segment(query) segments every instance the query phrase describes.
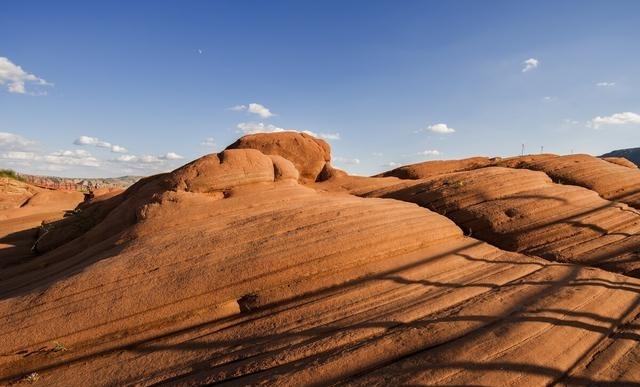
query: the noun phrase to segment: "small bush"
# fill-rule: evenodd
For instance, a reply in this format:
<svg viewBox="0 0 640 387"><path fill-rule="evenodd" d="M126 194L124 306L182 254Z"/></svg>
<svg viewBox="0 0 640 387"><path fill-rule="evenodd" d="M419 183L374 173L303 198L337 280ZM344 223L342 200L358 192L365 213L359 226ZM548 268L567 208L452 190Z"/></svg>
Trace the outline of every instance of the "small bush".
<svg viewBox="0 0 640 387"><path fill-rule="evenodd" d="M24 377L22 380L23 381L31 384L35 383L40 379L40 375L36 372L32 372Z"/></svg>
<svg viewBox="0 0 640 387"><path fill-rule="evenodd" d="M68 348L62 343L58 341L55 341L54 343L53 352L63 352L68 351Z"/></svg>

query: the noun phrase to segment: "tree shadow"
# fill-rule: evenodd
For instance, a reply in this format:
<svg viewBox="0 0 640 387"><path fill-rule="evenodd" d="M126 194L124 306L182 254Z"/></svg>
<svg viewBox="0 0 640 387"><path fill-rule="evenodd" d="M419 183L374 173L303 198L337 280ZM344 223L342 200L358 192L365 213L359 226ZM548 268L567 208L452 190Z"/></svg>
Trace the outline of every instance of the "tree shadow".
<svg viewBox="0 0 640 387"><path fill-rule="evenodd" d="M34 255L31 249L37 237L38 232L38 228L34 227L14 232L0 237L0 244L9 245L7 247L0 249L0 270L6 267L18 264L29 258L33 257Z"/></svg>
<svg viewBox="0 0 640 387"><path fill-rule="evenodd" d="M144 378L159 378L158 385L214 385L218 384L247 385L269 382L276 375L294 375L317 369L318 376L309 375L309 384L364 384L391 376L394 385L412 385L406 377L433 369L452 369L470 373L496 371L543 377L559 382L582 386L597 385L612 386L620 383L579 375L582 365L596 353L601 342L608 337L640 341L637 333L628 331L638 325L635 321L640 306L640 284L594 277L583 278L585 269L577 265L545 264L536 261L522 262L474 257L464 252L483 243L475 242L470 245L376 273L284 300L259 306L247 312L218 321L212 321L85 355L72 355L63 361L40 364L37 372L52 371L61 367L70 367L97 357L131 355L131 362L149 355L174 356L175 364L145 371ZM439 357L434 354L445 353L470 342L481 342L489 332L497 332L506 327L526 323L537 323L591 332L601 339L577 357L573 366L566 368L520 362L516 356L511 362L496 358L478 362L463 361L454 355ZM305 307L314 302L328 302L342 294L381 283L392 283L396 289L416 286L424 288L424 296L417 296L414 304L391 305L371 316L347 314L328 322L309 323L303 319L291 325L266 330L254 328L274 324L282 312L305 315ZM431 279L428 273L422 278L409 278L402 272L445 258L457 256L485 266L515 264L539 266L524 276L503 284L485 280L471 281L454 280L442 281ZM456 302L440 310L426 311L409 321L393 318L394 311L412 307L416 310L430 302L428 295L435 291L441 298L448 295L437 290L483 288L476 297L496 300L511 287L515 291L526 286L533 287L535 291L500 313L474 314L460 314L471 299ZM618 317L571 309L534 306L563 289L587 290L599 288L624 292L636 297ZM470 323L473 329L411 345L400 344L420 336L416 332L429 336L435 327L454 326L460 323ZM359 363L358 355L394 337L400 346L398 351ZM527 278L541 270L554 270L554 266L566 268L567 273L557 279L536 280ZM125 385L139 383L142 374L116 382ZM407 366L418 361L420 366L414 369ZM333 339L350 337L354 339L342 341Z"/></svg>
<svg viewBox="0 0 640 387"><path fill-rule="evenodd" d="M509 205L500 205L514 199L517 203L525 202L550 201L570 205L569 199L547 195L532 195L524 191L499 196L474 193L478 198L473 205L461 207L456 201L456 196L450 194L450 186L443 190L433 183L438 179L431 178L422 180L415 180L411 186L402 185L399 189L383 193L378 197L410 202L445 216L454 222L469 235L505 250L540 256L553 261L581 263L638 277L640 270L640 260L637 268L633 265L613 265L609 262L632 250L640 250L640 234L625 230L627 224L640 224L640 212L617 202L606 202L601 205L583 209L569 207L572 211L564 216L552 211L546 211L539 214L533 212L529 223L520 221L513 224L513 228L506 230L500 229L490 213L497 210L491 207L483 207L487 202L498 208L507 207L507 217L514 217L518 212L509 213ZM603 239L602 245L594 247L577 257L563 257L567 243L562 244L562 235L555 232L562 226L567 226L566 239L570 238L573 248L578 248L582 245L592 244L598 238L616 238L610 241ZM599 223L593 220L593 216L602 216L607 211L614 211L611 216L618 210L625 213L626 219L621 218L615 227L607 227L604 219ZM622 246L616 249L614 243ZM602 246L612 247L607 249Z"/></svg>
<svg viewBox="0 0 640 387"><path fill-rule="evenodd" d="M539 323L591 332L599 336L639 341L638 334L627 329L637 327L636 319L640 295L640 286L634 282L614 281L601 278L578 278L583 267L575 264L564 278L549 281L518 279L505 284L485 281L451 281L435 280L427 274L418 279L406 277L402 272L450 256L460 256L469 261L489 265L501 264L538 266L537 270L564 265L542 263L536 259L519 261L475 257L464 252L483 243L469 239L470 244L462 248L423 258L412 263L350 279L338 285L312 291L243 310L239 315L210 321L142 339L134 335L122 341L95 351L90 350L80 353L71 353L59 359L39 359L21 368L20 375L30 370L49 371L78 364L99 357L124 353L142 356L159 353L179 353L181 358L171 370L161 369L157 375L176 375L159 382L181 384L193 379L201 384L230 383L247 384L266 380L279 373L293 373L322 367L321 359L342 359L347 365L356 358L349 355L390 337L411 341L416 331L427 335L435 325L451 325L462 322L475 323L475 330L417 346L408 346L395 354L361 364L355 364L344 373L326 377L321 383L355 382L361 377L374 377L410 360L420 359L434 351L442 351L470 340L479 340L481 333L497 329L506 324ZM333 321L308 325L302 315L299 323L280 329L274 316L287 311L295 313L310 303L319 302L370 284L391 282L400 287L415 286L424 288L424 298L417 298L413 304L392 306L372 317L344 316ZM538 291L500 313L474 314L461 315L469 300L455 303L437 312L419 315L409 322L387 317L402 308L416 308L424 303L428 294L436 289L446 290L480 288L480 294L498 297L503 290L533 285ZM46 287L59 278L72 275L93 262L121 253L111 240L106 240L103 245L80 254L72 260L56 261L65 253L53 251L43 255L30 266L20 268L31 282L21 285L16 280L8 285L0 283L0 298L15 296ZM494 359L484 362L459 361L455 358L445 361L429 363L412 371L417 372L429 368L481 371L504 370L530 375L545 376L554 380L579 385L616 385L612 382L578 376L574 373L597 349L595 345L586 350L569 369L518 362L504 362ZM539 300L566 288L577 289L600 288L635 294L636 299L617 318L578 310L556 308L526 309ZM310 355L287 358L282 355L296 351L302 355L307 348L321 341L329 342L337 336L365 335L370 331L375 332L364 342L358 340L332 346L328 345ZM598 225L578 225L596 232L604 230ZM131 377L121 384L133 384L140 380L141 375ZM40 270L41 274L34 276L30 270L40 264L46 264ZM252 331L259 322L273 328ZM233 338L220 338L232 330L238 331ZM5 376L0 381L11 380L19 375L12 373ZM537 225L524 230L530 232L549 225ZM575 218L567 218L566 222L576 222ZM150 369L144 377L156 372ZM400 383L403 375L396 374ZM216 375L227 375L217 380ZM357 318L352 323L347 318Z"/></svg>

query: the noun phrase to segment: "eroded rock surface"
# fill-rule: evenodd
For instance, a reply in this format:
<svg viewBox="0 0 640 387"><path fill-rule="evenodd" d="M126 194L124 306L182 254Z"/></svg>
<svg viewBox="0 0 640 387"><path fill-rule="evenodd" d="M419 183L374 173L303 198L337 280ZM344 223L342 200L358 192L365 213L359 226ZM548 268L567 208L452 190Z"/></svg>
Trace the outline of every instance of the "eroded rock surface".
<svg viewBox="0 0 640 387"><path fill-rule="evenodd" d="M304 133L284 132L279 133L261 134L248 135L241 138L226 149L256 149L267 155L278 155L290 161L295 165L299 172L301 177L306 181L315 182L325 166L331 160L329 144L323 140L311 136Z"/></svg>
<svg viewBox="0 0 640 387"><path fill-rule="evenodd" d="M353 177L330 168L328 149L305 135L281 134L252 137L253 145L203 157L172 172L143 179L123 193L87 203L51 233L59 238L88 220L92 226L77 230L74 239L49 240L51 250L0 270L0 383L8 386L28 383L26 376L36 371L40 384L50 386L342 385L524 385L533 386L640 385L640 280L634 277L635 254L639 214L630 206L604 199L602 193L580 186L560 184L541 169L532 171L522 164L496 167L497 160L454 163L436 172L416 169L410 180L393 177Z"/></svg>

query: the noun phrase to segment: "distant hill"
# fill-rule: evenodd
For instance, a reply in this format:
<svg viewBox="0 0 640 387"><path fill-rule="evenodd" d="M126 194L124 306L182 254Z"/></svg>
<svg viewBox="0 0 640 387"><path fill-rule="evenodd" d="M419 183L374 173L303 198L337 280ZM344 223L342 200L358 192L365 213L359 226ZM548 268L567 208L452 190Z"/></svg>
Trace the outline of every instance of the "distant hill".
<svg viewBox="0 0 640 387"><path fill-rule="evenodd" d="M640 147L638 148L632 148L616 150L604 154L599 157L624 157L638 166L640 166Z"/></svg>
<svg viewBox="0 0 640 387"><path fill-rule="evenodd" d="M43 176L19 174L19 177L25 181L33 185L44 188L56 189L75 190L81 191L90 188L126 188L138 181L143 176L127 176L112 178L69 178L49 176Z"/></svg>

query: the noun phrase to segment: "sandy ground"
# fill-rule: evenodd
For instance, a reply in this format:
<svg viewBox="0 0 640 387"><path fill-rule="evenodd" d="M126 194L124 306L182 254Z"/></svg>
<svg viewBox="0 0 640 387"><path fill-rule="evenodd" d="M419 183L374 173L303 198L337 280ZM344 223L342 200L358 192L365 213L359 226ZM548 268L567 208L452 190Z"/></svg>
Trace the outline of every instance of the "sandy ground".
<svg viewBox="0 0 640 387"><path fill-rule="evenodd" d="M200 159L171 173L145 179L123 193L98 199L53 226L42 242L43 253L11 259L25 250L5 236L0 280L0 385L92 386L309 385L412 386L640 386L640 281L635 270L639 219L632 193L616 200L585 176L575 176L572 185L555 180L561 163L582 163L549 155L556 163L534 168L518 162L478 158L440 165L430 173L428 164L410 168L412 174L374 178L350 177L323 166L329 148L290 133L250 139L274 143L260 147L283 157L267 156L254 149L234 149ZM69 206L60 198L18 217L23 200L0 221L2 233L17 234L41 223L42 215L60 213ZM619 167L616 173L640 174L638 170L596 159L589 169ZM316 159L305 162L298 147L312 147ZM319 175L332 178L320 183L310 182ZM279 153L275 143L288 151Z"/></svg>
<svg viewBox="0 0 640 387"><path fill-rule="evenodd" d="M0 267L12 264L30 256L32 247L38 232L38 227L43 223L61 219L67 211L73 210L83 198L82 193L70 191L55 191L43 189L20 182L6 178L1 178L0 186Z"/></svg>

